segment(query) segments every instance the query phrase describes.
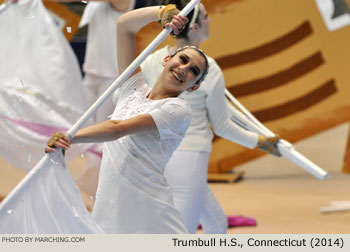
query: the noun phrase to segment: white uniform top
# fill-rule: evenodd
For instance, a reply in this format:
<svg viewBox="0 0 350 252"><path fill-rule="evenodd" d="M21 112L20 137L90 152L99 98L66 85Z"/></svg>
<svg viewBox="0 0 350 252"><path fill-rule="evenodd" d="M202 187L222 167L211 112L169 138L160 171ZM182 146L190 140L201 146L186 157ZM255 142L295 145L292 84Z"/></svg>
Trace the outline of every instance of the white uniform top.
<svg viewBox="0 0 350 252"><path fill-rule="evenodd" d="M116 78L118 75L116 33L118 17L125 12L119 12L108 2L92 2L94 1L88 3L85 9L79 26L81 27L88 24L88 32L85 58L83 66L84 72L90 73L99 76ZM133 9L135 0L130 0L130 4L127 11Z"/></svg>
<svg viewBox="0 0 350 252"><path fill-rule="evenodd" d="M209 65L209 72L199 89L193 92L184 92L179 97L183 98L190 105L192 112L192 119L191 124L178 150L205 151L211 152L213 133L209 126L211 124L215 134L219 136L240 144L249 148L253 148L257 145L258 139L258 134L244 130L231 121L228 114L226 100L224 93L225 88L225 84L222 71L213 58L208 57ZM169 45L152 54L143 62L141 66L146 82L152 86L154 85L163 68L162 63L163 59L169 54Z"/></svg>
<svg viewBox="0 0 350 252"><path fill-rule="evenodd" d="M150 114L155 122L158 130L158 134L136 134L125 136L118 140L105 143L95 205L93 215L98 224L108 233L187 233L180 214L175 208L170 188L163 174L166 165L171 156L178 146L183 138L191 120L190 108L185 101L179 98L170 98L159 100L152 100L145 97L150 91L140 72L131 78L120 88L116 107L112 117L113 120L124 120L142 114Z"/></svg>

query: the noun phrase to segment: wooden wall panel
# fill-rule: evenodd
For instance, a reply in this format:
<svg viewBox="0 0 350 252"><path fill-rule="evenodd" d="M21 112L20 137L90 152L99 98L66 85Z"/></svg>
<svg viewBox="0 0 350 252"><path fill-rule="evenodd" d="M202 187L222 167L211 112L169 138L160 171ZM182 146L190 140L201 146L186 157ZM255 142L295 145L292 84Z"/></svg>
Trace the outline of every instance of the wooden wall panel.
<svg viewBox="0 0 350 252"><path fill-rule="evenodd" d="M333 31L328 30L314 0L265 0L209 1L202 1L206 5L211 21L210 34L211 38L202 44L202 49L209 55L216 59L223 69L227 87L235 95L246 108L262 119L271 130L278 132L295 132L288 130L298 127L298 140L308 137L310 133L309 129L300 127L308 127L306 123L311 119L316 120L326 118L339 109L345 109L349 104L350 84L350 77L348 67L350 63L350 31L349 26ZM249 151L235 144L223 139L218 139L213 145L213 151L211 157L210 171L222 171L233 168L226 165L224 170L222 164L230 158L245 160L247 155L255 156L258 151ZM140 48L145 47L159 32L159 27L155 24L145 28L145 32L141 34L142 42ZM161 46L168 44L174 44L174 39L168 38ZM287 140L293 139L292 135L284 135ZM334 125L324 122L324 126ZM219 170L217 164L221 163Z"/></svg>

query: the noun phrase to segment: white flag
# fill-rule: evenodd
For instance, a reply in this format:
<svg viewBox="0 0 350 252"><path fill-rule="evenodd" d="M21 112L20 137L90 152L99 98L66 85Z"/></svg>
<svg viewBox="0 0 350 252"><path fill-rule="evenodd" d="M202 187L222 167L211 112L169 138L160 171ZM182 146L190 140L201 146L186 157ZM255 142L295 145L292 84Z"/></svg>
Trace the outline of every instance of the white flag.
<svg viewBox="0 0 350 252"><path fill-rule="evenodd" d="M57 152L50 154L49 160L39 173L34 175L30 184L16 193L8 203L5 199L0 206L0 233L5 234L44 234L103 233L102 229L96 224L91 215L87 210L82 199L79 191L69 172L61 152ZM41 161L37 166L42 165Z"/></svg>
<svg viewBox="0 0 350 252"><path fill-rule="evenodd" d="M49 136L55 131L64 131L72 126L87 109L87 102L82 83L82 77L76 57L67 41L40 0L22 0L0 13L0 153L0 157L5 159L18 168L27 169L39 161L43 154L45 144ZM67 161L89 147L85 146L75 146L68 154Z"/></svg>
<svg viewBox="0 0 350 252"><path fill-rule="evenodd" d="M87 104L82 85L82 77L78 63L73 51L66 39L44 6L41 0L22 0L5 10L0 16L0 76L2 84L6 84L6 81L13 82L20 82L26 88L28 86L58 104L70 110L81 114L87 110Z"/></svg>

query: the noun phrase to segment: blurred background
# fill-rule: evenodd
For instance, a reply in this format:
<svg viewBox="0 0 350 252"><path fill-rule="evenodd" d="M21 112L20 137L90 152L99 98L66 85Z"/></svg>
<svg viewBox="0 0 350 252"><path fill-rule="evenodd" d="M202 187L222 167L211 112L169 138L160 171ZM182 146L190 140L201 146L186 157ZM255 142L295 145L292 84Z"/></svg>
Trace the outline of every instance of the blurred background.
<svg viewBox="0 0 350 252"><path fill-rule="evenodd" d="M295 145L296 149L331 174L327 181L319 181L297 166L284 159L268 156L258 150L250 150L218 137L214 139L209 168L209 180L214 181L210 185L227 214L251 216L257 220L257 226L230 228L230 233L350 233L350 136L349 132L350 110L349 96L350 92L350 0L202 0L211 19L210 39L203 43L202 48L206 53L215 59L223 71L227 89L258 119L274 132ZM84 60L87 29L77 27L86 4L85 2L65 3L52 2L44 0L44 5L69 42L81 66ZM17 168L0 153L0 196L5 197L24 175L24 171ZM159 24L155 23L143 28L139 35L138 47L141 52L155 37L161 30ZM83 157L79 156L69 163L73 176L77 177L81 172L86 161ZM152 5L157 5L159 1L137 0L135 8ZM338 205L335 212L321 213L320 207ZM169 36L160 46L167 44L175 44L175 40ZM91 207L92 202L85 196L86 204Z"/></svg>

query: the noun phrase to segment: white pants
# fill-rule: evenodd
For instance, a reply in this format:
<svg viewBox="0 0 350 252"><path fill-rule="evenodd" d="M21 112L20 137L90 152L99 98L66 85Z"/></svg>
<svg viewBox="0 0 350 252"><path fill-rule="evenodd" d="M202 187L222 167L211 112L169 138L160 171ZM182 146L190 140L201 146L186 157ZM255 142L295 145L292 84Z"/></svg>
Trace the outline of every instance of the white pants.
<svg viewBox="0 0 350 252"><path fill-rule="evenodd" d="M203 231L206 233L226 233L227 229L227 218L207 183L207 179L208 165L210 153L209 152L187 151L176 151L170 160L165 170L165 176L172 190L175 206L181 213L184 222L190 234L191 233L195 233L200 220L203 227Z"/></svg>
<svg viewBox="0 0 350 252"><path fill-rule="evenodd" d="M227 233L228 225L228 220L226 215L209 186L208 187L208 183L206 186L207 188L204 200L204 206L201 213L199 222L202 226L203 230L203 233L208 234L225 234Z"/></svg>
<svg viewBox="0 0 350 252"><path fill-rule="evenodd" d="M86 93L89 106L91 106L109 86L114 82L115 78L98 76L93 74L87 73L86 73L84 77L83 83ZM115 108L115 104L113 104L112 97L110 97L98 110L94 116L94 119L95 123L99 123L103 121L108 120L108 116L110 116L113 112Z"/></svg>

